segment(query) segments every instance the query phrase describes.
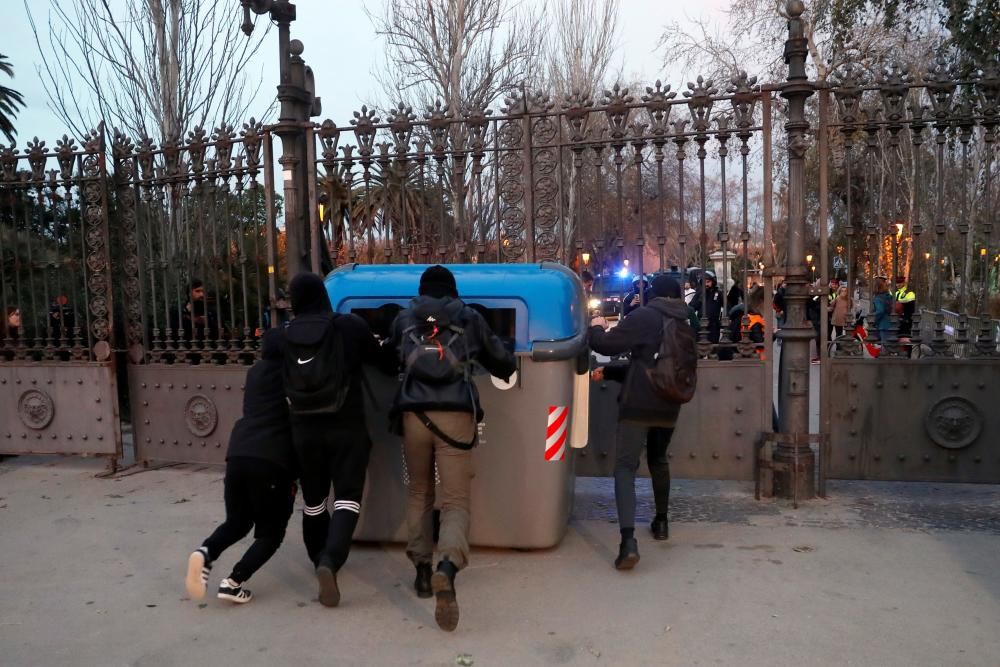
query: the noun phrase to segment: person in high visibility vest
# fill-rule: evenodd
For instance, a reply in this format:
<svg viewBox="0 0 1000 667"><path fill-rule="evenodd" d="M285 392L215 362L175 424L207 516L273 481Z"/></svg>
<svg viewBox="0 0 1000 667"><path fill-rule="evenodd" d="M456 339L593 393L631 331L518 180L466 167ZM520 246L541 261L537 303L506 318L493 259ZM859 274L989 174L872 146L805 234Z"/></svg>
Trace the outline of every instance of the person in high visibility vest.
<svg viewBox="0 0 1000 667"><path fill-rule="evenodd" d="M765 357L764 338L765 320L761 313L763 302L763 288L758 286L750 290L747 300L746 307L747 321L743 322L744 304L737 305L730 311L731 333L734 342L739 343L745 337L754 344L755 352L762 361Z"/></svg>
<svg viewBox="0 0 1000 667"><path fill-rule="evenodd" d="M900 318L899 337L910 339L912 331L912 321L916 306L916 296L914 292L908 288L906 279L903 275L896 278L896 290L894 294L895 312Z"/></svg>

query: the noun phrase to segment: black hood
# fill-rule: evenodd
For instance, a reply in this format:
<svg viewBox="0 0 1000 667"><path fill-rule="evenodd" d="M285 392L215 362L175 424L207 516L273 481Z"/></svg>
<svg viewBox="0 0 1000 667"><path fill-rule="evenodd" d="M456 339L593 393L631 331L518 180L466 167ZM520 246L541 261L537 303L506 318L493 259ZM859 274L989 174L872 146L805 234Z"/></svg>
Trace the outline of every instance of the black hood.
<svg viewBox="0 0 1000 667"><path fill-rule="evenodd" d="M315 274L305 272L297 275L292 279L289 288L292 308L297 316L317 314L333 313L322 277Z"/></svg>
<svg viewBox="0 0 1000 667"><path fill-rule="evenodd" d="M453 323L459 324L461 314L465 304L459 299L448 297L437 298L425 295L414 298L411 302L410 306L417 322L426 322L430 316L438 326L447 326Z"/></svg>
<svg viewBox="0 0 1000 667"><path fill-rule="evenodd" d="M689 310L687 305L683 299L656 297L649 302L649 306L667 316L688 322L689 314Z"/></svg>

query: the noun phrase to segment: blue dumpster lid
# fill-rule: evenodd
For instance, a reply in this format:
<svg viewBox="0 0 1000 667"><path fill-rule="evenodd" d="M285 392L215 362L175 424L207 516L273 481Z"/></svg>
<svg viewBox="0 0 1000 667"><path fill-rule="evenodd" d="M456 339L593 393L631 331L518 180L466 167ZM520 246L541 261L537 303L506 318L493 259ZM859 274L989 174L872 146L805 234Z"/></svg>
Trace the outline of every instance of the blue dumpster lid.
<svg viewBox="0 0 1000 667"><path fill-rule="evenodd" d="M512 307L516 309L518 319L526 318L527 322L518 322L517 348L526 351L535 349L540 343L578 339L581 347L586 334L587 321L582 285L575 273L561 265L553 263L534 264L482 264L446 265L455 276L460 297L466 302L496 308ZM355 265L343 266L329 274L325 281L331 304L336 312L349 312L356 307L369 307L375 303L395 303L404 307L417 294L420 276L429 265Z"/></svg>

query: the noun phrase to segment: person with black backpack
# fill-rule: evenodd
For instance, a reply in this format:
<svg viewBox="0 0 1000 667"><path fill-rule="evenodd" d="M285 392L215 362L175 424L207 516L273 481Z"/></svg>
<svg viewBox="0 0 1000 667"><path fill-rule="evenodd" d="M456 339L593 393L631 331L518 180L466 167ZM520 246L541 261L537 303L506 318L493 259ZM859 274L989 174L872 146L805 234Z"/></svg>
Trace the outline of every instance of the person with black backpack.
<svg viewBox="0 0 1000 667"><path fill-rule="evenodd" d="M469 507L472 470L471 451L477 441L477 425L484 415L472 377L473 365L479 364L495 377L509 379L516 369L516 360L479 313L459 300L455 278L447 268L438 265L428 268L421 276L417 297L395 319L387 349L394 350L405 372L390 416L401 428L409 480L407 513L408 535L407 555L416 567L415 590L419 597L436 597L435 619L440 628L450 632L458 626L459 610L455 592L455 576L468 562ZM438 547L441 558L433 575L431 570L434 553L433 514L435 499L435 464L440 479L441 513Z"/></svg>
<svg viewBox="0 0 1000 667"><path fill-rule="evenodd" d="M696 385L697 343L678 281L667 275L659 275L652 281L650 302L620 321L614 329L607 331L598 317L588 336L590 345L595 352L612 357L627 353L630 360L596 369L591 376L597 381L609 380L621 382L623 386L620 396L614 477L621 541L615 568L621 570L632 569L640 559L634 532L636 500L635 479L642 448L646 447L656 509L656 514L650 526L654 539L665 540L669 537L667 513L669 500L670 476L667 451L682 404L692 400Z"/></svg>
<svg viewBox="0 0 1000 667"><path fill-rule="evenodd" d="M254 529L254 541L233 568L231 574L220 582L217 597L238 604L250 603L254 594L243 585L277 550L282 542L292 513L296 489L295 481L297 468L291 438L288 408L282 382L284 330L274 329L264 333L261 348L261 359L252 366L247 375L243 400L243 415L233 427L227 452L224 482L225 520L189 557L185 584L189 597L198 601L205 596L208 579L214 561L226 550Z"/></svg>
<svg viewBox="0 0 1000 667"><path fill-rule="evenodd" d="M294 317L285 330L286 341L283 380L291 418L293 443L298 457L303 498L303 537L308 554L316 569L321 605L335 608L341 600L336 575L346 561L359 515L371 446L365 420L362 363L380 364L380 348L364 320L355 315L340 315L333 312L322 278L314 274L302 273L293 278L289 289ZM335 492L332 515L327 510L331 481Z"/></svg>

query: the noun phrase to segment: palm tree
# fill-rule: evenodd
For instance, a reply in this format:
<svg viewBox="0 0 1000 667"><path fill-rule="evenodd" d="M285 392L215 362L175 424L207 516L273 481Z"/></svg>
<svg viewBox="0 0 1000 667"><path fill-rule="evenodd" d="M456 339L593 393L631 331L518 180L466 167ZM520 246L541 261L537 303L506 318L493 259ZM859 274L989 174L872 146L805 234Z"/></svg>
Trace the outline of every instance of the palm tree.
<svg viewBox="0 0 1000 667"><path fill-rule="evenodd" d="M13 142L16 133L13 123L13 119L18 109L24 106L23 97L19 92L5 86L0 85L0 131L9 142ZM12 78L14 77L13 67L4 55L0 53L0 72L5 74Z"/></svg>

